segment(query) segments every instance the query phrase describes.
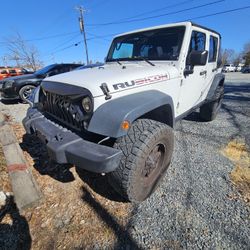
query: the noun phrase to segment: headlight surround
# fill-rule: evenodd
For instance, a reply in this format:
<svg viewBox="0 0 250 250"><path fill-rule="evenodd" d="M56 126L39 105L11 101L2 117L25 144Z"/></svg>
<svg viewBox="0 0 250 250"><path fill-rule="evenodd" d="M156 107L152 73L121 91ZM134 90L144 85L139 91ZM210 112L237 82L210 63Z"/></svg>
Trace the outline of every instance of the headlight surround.
<svg viewBox="0 0 250 250"><path fill-rule="evenodd" d="M85 112L87 113L91 113L93 108L92 101L90 97L89 96L85 96L82 100L82 106Z"/></svg>
<svg viewBox="0 0 250 250"><path fill-rule="evenodd" d="M14 81L10 80L8 80L4 82L4 88L11 88L13 85Z"/></svg>
<svg viewBox="0 0 250 250"><path fill-rule="evenodd" d="M38 96L39 97L40 86L39 86L35 88L32 92L27 101L33 106L33 104L37 103L39 100Z"/></svg>

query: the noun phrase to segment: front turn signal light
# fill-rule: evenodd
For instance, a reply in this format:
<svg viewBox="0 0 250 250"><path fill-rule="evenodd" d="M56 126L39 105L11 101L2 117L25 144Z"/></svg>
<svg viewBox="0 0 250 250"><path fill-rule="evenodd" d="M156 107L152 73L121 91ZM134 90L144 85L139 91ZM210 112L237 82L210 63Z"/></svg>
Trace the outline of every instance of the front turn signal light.
<svg viewBox="0 0 250 250"><path fill-rule="evenodd" d="M123 130L128 130L130 128L130 124L128 120L127 122L126 120L122 122L121 126Z"/></svg>

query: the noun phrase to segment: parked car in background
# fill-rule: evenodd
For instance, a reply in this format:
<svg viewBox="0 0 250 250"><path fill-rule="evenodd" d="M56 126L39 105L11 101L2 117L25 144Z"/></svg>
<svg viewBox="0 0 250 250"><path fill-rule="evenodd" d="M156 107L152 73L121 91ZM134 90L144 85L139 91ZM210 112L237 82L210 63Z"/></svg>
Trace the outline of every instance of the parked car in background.
<svg viewBox="0 0 250 250"><path fill-rule="evenodd" d="M237 67L236 65L236 70L234 71L238 72L241 72L242 68L242 66L238 65Z"/></svg>
<svg viewBox="0 0 250 250"><path fill-rule="evenodd" d="M26 74L30 74L29 73L26 69L22 68L6 67L1 67L0 70L0 80L10 77Z"/></svg>
<svg viewBox="0 0 250 250"><path fill-rule="evenodd" d="M21 75L13 77L10 77L1 81L0 82L0 90L2 99L9 100L21 99L25 102L26 102L32 92L41 82L46 77L68 72L82 65L80 64L53 64L39 70L32 74Z"/></svg>
<svg viewBox="0 0 250 250"><path fill-rule="evenodd" d="M250 73L250 66L244 66L241 71L243 73Z"/></svg>
<svg viewBox="0 0 250 250"><path fill-rule="evenodd" d="M0 71L0 80L4 79L8 77L9 77L9 73L7 69L5 68L1 68Z"/></svg>
<svg viewBox="0 0 250 250"><path fill-rule="evenodd" d="M222 71L225 72L235 72L236 71L236 67L232 64L228 64L224 65L224 66Z"/></svg>
<svg viewBox="0 0 250 250"><path fill-rule="evenodd" d="M35 72L31 72L23 68L15 68L16 74L19 75L30 74Z"/></svg>

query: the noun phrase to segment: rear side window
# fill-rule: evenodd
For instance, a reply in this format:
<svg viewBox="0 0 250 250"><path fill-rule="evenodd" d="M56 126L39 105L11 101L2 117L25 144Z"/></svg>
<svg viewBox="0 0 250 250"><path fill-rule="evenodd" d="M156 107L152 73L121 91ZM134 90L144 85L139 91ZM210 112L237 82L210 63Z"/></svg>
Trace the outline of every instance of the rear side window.
<svg viewBox="0 0 250 250"><path fill-rule="evenodd" d="M215 62L217 58L218 42L218 38L213 36L210 36L209 47L209 58L208 62Z"/></svg>
<svg viewBox="0 0 250 250"><path fill-rule="evenodd" d="M193 31L192 33L190 45L189 52L193 51L191 50L199 51L203 51L205 50L206 42L206 37L205 33L200 32L196 31Z"/></svg>
<svg viewBox="0 0 250 250"><path fill-rule="evenodd" d="M7 74L9 73L5 70L2 70L0 73L3 74Z"/></svg>

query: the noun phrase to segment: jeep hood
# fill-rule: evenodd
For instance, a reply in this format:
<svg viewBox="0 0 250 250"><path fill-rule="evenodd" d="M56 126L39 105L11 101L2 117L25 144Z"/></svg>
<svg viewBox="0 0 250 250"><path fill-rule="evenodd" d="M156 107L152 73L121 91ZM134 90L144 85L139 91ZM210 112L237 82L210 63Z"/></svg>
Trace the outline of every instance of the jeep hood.
<svg viewBox="0 0 250 250"><path fill-rule="evenodd" d="M171 65L161 64L153 66L145 62L138 62L128 63L122 62L122 66L117 63L110 63L103 65L105 66L91 68L82 70L77 70L70 72L46 78L45 81L58 82L58 84L63 83L76 86L83 87L87 89L92 93L93 97L105 95L100 88L101 84L106 83L108 87L111 94L119 91L121 87L125 85L130 86L134 84L142 86L144 85L172 79L178 77L178 72L177 68Z"/></svg>

